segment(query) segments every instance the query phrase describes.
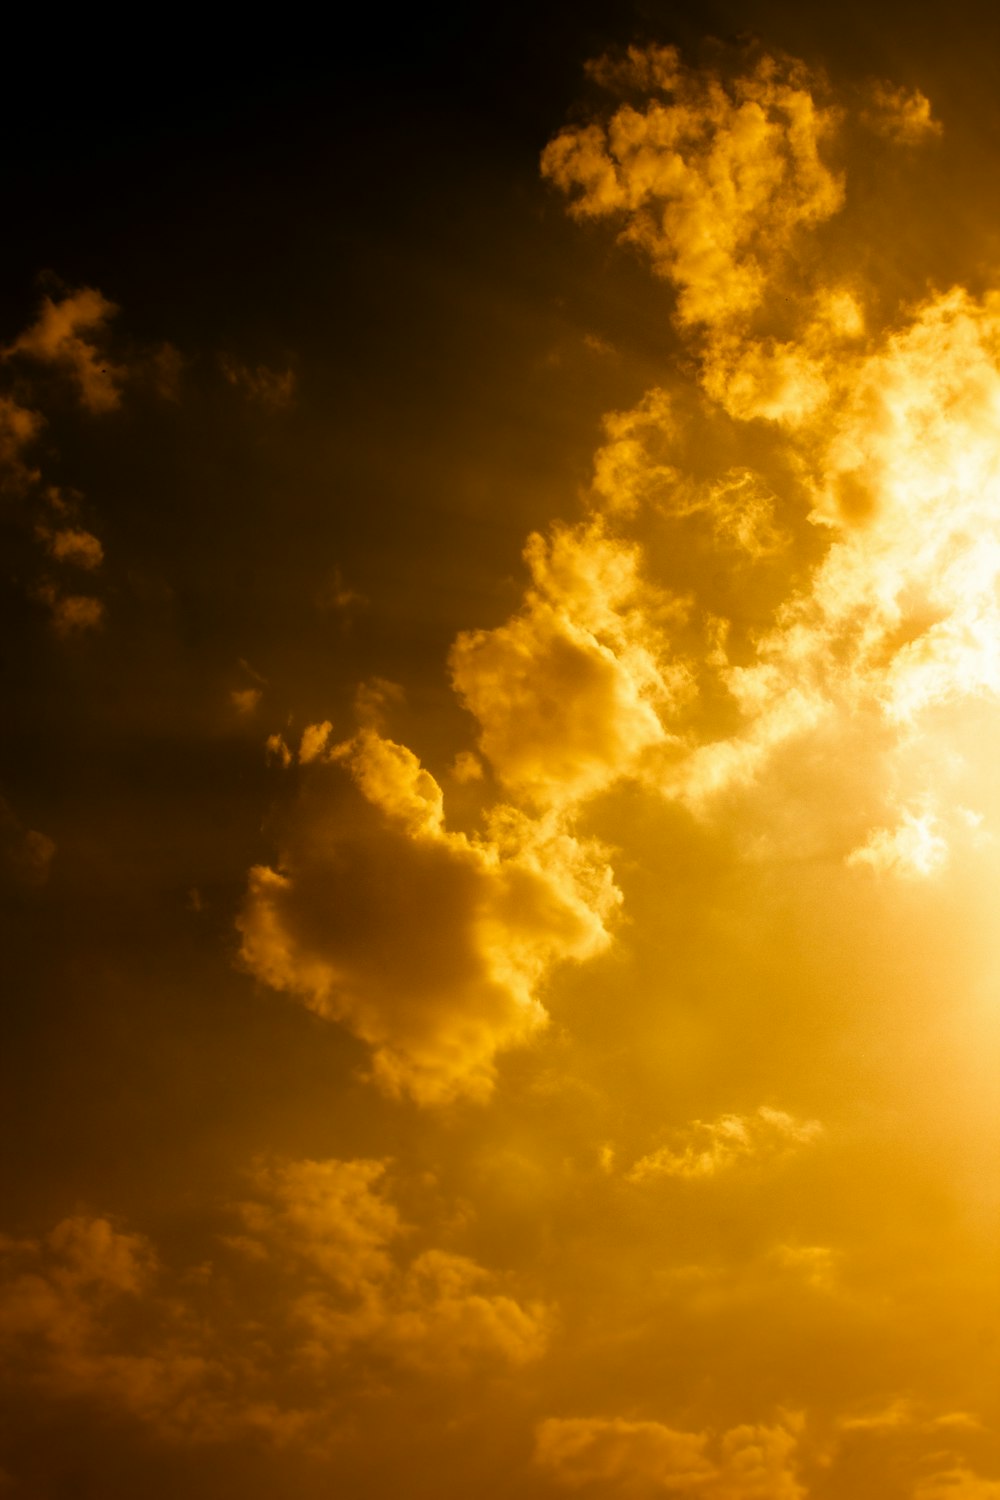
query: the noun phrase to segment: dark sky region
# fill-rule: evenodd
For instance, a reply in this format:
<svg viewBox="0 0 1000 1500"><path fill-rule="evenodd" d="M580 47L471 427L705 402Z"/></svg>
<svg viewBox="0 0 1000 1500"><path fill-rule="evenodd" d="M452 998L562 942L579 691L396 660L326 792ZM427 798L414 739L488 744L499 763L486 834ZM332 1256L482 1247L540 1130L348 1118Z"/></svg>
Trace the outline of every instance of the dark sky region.
<svg viewBox="0 0 1000 1500"><path fill-rule="evenodd" d="M326 16L103 18L23 20L7 56L0 338L0 828L3 1204L0 1226L0 1495L17 1500L322 1500L335 1496L505 1500L995 1500L1000 1495L997 880L1000 571L1000 18L986 5L592 4ZM671 130L618 149L669 105Z"/></svg>

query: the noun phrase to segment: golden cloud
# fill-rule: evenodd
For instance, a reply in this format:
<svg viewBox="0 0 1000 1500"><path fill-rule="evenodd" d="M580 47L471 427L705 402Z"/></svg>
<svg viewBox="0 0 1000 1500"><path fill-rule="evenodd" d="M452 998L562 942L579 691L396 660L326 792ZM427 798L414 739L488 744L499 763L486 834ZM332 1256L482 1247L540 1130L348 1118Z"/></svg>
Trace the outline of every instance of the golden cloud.
<svg viewBox="0 0 1000 1500"><path fill-rule="evenodd" d="M837 130L838 112L815 102L821 82L800 63L765 56L748 72L734 79L684 66L675 49L631 49L624 63L597 65L595 77L620 89L650 95L640 110L625 102L605 122L565 129L545 148L542 173L572 197L571 213L580 218L611 217L623 223L620 239L638 245L649 257L656 272L678 287L677 317L682 324L716 328L746 318L762 304L798 231L830 217L842 205L843 183L822 159L821 150Z"/></svg>
<svg viewBox="0 0 1000 1500"><path fill-rule="evenodd" d="M297 383L295 373L291 368L277 369L261 364L253 366L230 356L221 356L219 362L223 375L228 383L257 405L275 411L288 408L294 404Z"/></svg>
<svg viewBox="0 0 1000 1500"><path fill-rule="evenodd" d="M626 1174L629 1182L640 1183L663 1176L685 1179L709 1178L750 1160L773 1161L816 1141L823 1133L823 1126L817 1120L800 1120L784 1111L762 1105L753 1115L726 1114L710 1122L695 1121L670 1145L664 1146L638 1160Z"/></svg>
<svg viewBox="0 0 1000 1500"><path fill-rule="evenodd" d="M607 922L619 899L600 846L564 831L556 818L531 819L508 805L493 809L485 837L470 837L445 827L443 790L407 748L367 729L332 749L304 785L304 796L287 830L278 869L261 866L252 871L249 896L240 921L243 963L257 978L296 997L319 1015L342 1022L372 1048L373 1075L383 1088L430 1104L490 1093L496 1052L527 1039L546 1022L536 990L555 962L588 958L608 945Z"/></svg>
<svg viewBox="0 0 1000 1500"><path fill-rule="evenodd" d="M670 605L640 574L640 548L608 535L599 519L577 527L556 529L549 541L534 534L524 552L533 578L522 611L493 631L462 632L451 652L452 677L458 696L479 722L479 748L505 786L534 805L555 809L585 799L638 770L646 753L669 739L662 720L683 703L691 691L687 668L664 659L666 640L659 619Z"/></svg>
<svg viewBox="0 0 1000 1500"><path fill-rule="evenodd" d="M107 324L119 309L94 288L85 287L56 299L45 295L38 320L4 351L5 357L20 355L39 363L63 369L75 384L82 404L94 414L114 410L120 405L120 385L126 374L124 368L113 364L100 348Z"/></svg>
<svg viewBox="0 0 1000 1500"><path fill-rule="evenodd" d="M0 871L6 879L17 885L40 888L47 881L56 848L55 842L46 834L27 827L5 798L0 795Z"/></svg>
<svg viewBox="0 0 1000 1500"><path fill-rule="evenodd" d="M536 1432L535 1462L562 1486L579 1490L597 1486L604 1492L640 1497L667 1495L703 1496L703 1500L804 1500L805 1491L796 1478L794 1459L798 1422L772 1426L744 1426L731 1429L715 1441L711 1433L679 1431L657 1422L606 1418L552 1418L542 1422Z"/></svg>
<svg viewBox="0 0 1000 1500"><path fill-rule="evenodd" d="M913 1494L913 1500L1000 1500L1000 1480L987 1479L962 1465L941 1471L918 1484Z"/></svg>
<svg viewBox="0 0 1000 1500"><path fill-rule="evenodd" d="M411 1233L385 1189L386 1163L374 1160L259 1162L250 1175L251 1195L234 1207L235 1231L216 1240L211 1258L179 1272L164 1265L145 1236L124 1231L103 1217L80 1214L63 1221L41 1240L0 1238L0 1342L7 1378L51 1398L88 1402L139 1422L168 1442L211 1443L253 1436L280 1447L292 1441L321 1451L339 1417L330 1376L371 1363L447 1381L476 1369L517 1367L540 1357L548 1344L552 1311L540 1301L519 1301L497 1276L469 1257L434 1245L405 1254Z"/></svg>
<svg viewBox="0 0 1000 1500"><path fill-rule="evenodd" d="M407 1229L385 1191L386 1162L327 1160L261 1165L252 1177L257 1197L238 1206L246 1233L231 1242L244 1254L273 1262L299 1282L289 1313L304 1358L313 1366L323 1366L355 1346L388 1355L402 1364L439 1373L454 1373L484 1359L519 1364L538 1357L547 1343L550 1314L541 1304L524 1305L494 1289L495 1278L469 1257L431 1247L401 1262L397 1251Z"/></svg>

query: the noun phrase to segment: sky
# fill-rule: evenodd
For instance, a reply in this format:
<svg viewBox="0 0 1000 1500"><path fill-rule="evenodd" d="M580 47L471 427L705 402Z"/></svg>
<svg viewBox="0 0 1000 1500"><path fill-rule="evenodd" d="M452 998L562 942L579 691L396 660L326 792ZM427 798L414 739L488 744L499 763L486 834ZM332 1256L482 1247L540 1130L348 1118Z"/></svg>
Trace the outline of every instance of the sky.
<svg viewBox="0 0 1000 1500"><path fill-rule="evenodd" d="M129 66L84 17L53 36L22 21L15 52L29 62L4 92L6 232L0 251L0 703L3 1193L0 1220L0 1495L16 1500L324 1500L335 1495L448 1500L1000 1500L1000 935L994 906L1000 868L1000 264L1000 21L984 7L592 3L348 18L329 39L295 23L257 35L175 17L159 39L128 38Z"/></svg>

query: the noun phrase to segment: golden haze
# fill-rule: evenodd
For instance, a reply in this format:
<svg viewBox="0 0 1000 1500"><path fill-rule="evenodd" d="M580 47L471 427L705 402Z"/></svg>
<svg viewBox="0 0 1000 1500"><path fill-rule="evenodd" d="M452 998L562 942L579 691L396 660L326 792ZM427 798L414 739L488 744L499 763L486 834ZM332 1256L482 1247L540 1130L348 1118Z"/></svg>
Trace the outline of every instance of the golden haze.
<svg viewBox="0 0 1000 1500"><path fill-rule="evenodd" d="M591 451L575 497L570 466L536 518L530 477L491 557L450 552L426 489L370 533L323 514L298 548L283 553L252 463L305 481L330 399L315 355L182 347L120 334L131 313L93 285L51 285L1 351L0 458L24 616L91 738L130 744L145 768L103 851L87 819L45 799L0 801L4 885L32 935L74 911L63 983L97 1050L145 1060L107 1108L105 1149L126 1116L146 1138L149 1164L75 1165L25 1189L1 1241L0 1328L13 1415L0 1488L24 1496L158 1494L693 1497L697 1500L995 1500L1000 1495L998 990L1000 843L1000 286L983 264L917 267L925 182L947 176L953 124L916 82L844 76L759 45L611 47L587 66L586 103L543 149L536 235L575 236L599 272L539 337L532 398L578 384L610 398L573 441ZM92 430L113 447L175 430L190 467L221 475L199 404L230 446L249 445L247 516L257 569L187 574L138 522L79 489L49 437L59 431L85 471ZM599 298L638 285L660 342L642 347ZM136 944L101 901L139 914ZM175 810L211 774L212 794L190 814ZM885 248L887 211L912 227ZM182 706L165 730L157 693ZM473 533L494 503L470 500Z"/></svg>

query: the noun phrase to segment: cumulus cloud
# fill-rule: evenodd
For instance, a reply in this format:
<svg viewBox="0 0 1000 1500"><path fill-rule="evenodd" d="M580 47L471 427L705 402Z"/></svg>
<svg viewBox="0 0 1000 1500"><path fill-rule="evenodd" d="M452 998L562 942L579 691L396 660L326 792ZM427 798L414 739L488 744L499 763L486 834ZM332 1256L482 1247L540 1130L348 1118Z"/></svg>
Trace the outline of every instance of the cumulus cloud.
<svg viewBox="0 0 1000 1500"><path fill-rule="evenodd" d="M104 561L104 549L98 536L78 519L78 494L42 484L42 471L29 465L24 454L41 432L45 418L11 394L0 394L0 487L23 497L30 496L34 513L21 515L47 554L49 567L28 586L33 597L47 606L56 634L67 638L93 629L103 621L104 605L101 599L64 583L62 574L96 573ZM2 360L19 393L27 368L40 365L55 368L70 378L84 407L97 414L109 411L120 405L120 388L127 372L110 361L103 349L107 323L117 310L98 290L84 288L56 298L45 296L38 320L2 351Z"/></svg>
<svg viewBox="0 0 1000 1500"><path fill-rule="evenodd" d="M682 471L683 427L665 393L654 388L632 411L612 413L594 466L593 505L619 528L618 547L640 553L629 533L659 516L710 527L715 551L763 563L787 549L790 530L812 524L814 560L749 638L738 622L692 598L689 621L709 649L686 653L667 630L648 655L698 679L709 715L690 702L684 752L635 757L645 773L659 762L665 794L702 813L721 795L751 788L792 744L833 747L865 715L882 728L869 737L872 785L881 780L886 799L880 820L845 830L841 855L854 867L907 877L945 868L954 838L965 837L965 804L945 805L903 765L929 715L945 706L996 697L1000 686L998 491L1000 385L997 292L976 299L960 287L931 297L883 333L867 329L864 285L793 286L779 336L749 321L778 283L786 290L785 253L799 231L817 227L839 207L843 185L823 160L839 118L822 81L791 60L763 60L739 79L687 68L673 49L651 48L593 65L595 79L624 98L603 122L569 128L547 147L542 170L569 194L577 217L612 217L677 287L680 324L701 336L699 378L704 394L738 423L770 424L781 436L781 464L793 477L790 494L778 495L747 465L696 481ZM898 145L934 131L928 103L920 92L881 84L868 89L863 118ZM531 621L531 607L480 653L512 658ZM519 769L498 725L486 724L482 748L496 747L503 777ZM521 753L516 700L496 693L497 713ZM738 728L719 738L713 706L729 700ZM649 615L648 595L637 588L634 608ZM604 763L628 767L620 752ZM656 748L652 725L644 747Z"/></svg>
<svg viewBox="0 0 1000 1500"><path fill-rule="evenodd" d="M600 846L566 833L555 819L530 819L509 805L493 809L485 835L473 837L446 828L442 790L409 749L365 728L318 761L288 828L278 867L256 867L240 923L243 965L267 984L293 995L321 1016L343 1022L372 1049L373 1074L383 1088L432 1104L464 1095L483 1098L492 1088L496 1052L531 1037L546 1021L537 990L554 963L585 959L603 950L609 940L606 923L619 899Z"/></svg>
<svg viewBox="0 0 1000 1500"><path fill-rule="evenodd" d="M462 631L449 654L453 688L474 721L478 756L459 750L448 785L495 784L506 801L486 810L476 833L449 827L442 788L408 748L387 737L386 721L399 689L374 680L358 692L359 733L337 745L327 721L307 726L299 744L302 796L284 826L278 860L255 868L240 921L242 964L256 977L346 1027L370 1049L373 1075L385 1090L430 1103L489 1094L499 1052L529 1040L544 1025L543 986L558 963L604 952L618 896L606 851L580 831L592 799L631 778L700 816L752 791L798 747L829 766L854 755L865 725L871 796L847 807L830 852L858 872L933 874L966 814L935 800L903 765L923 716L944 704L1000 691L1000 566L998 302L957 291L930 299L884 335L868 331L862 291L839 283L796 293L781 336L754 334L751 316L765 303L800 232L819 225L839 208L843 185L823 156L839 119L820 79L792 60L763 59L739 78L687 69L671 49L653 49L595 67L596 78L626 97L606 122L564 131L545 152L544 171L573 197L578 217L613 216L677 286L679 322L699 340L702 417L767 427L779 434L787 493L777 493L748 462L692 477L683 471L684 423L662 389L607 417L583 520L529 538L525 556L530 576L521 607L497 628ZM637 1163L632 1173L702 1176L777 1145L780 1111L692 1126L694 1135ZM697 580L669 588L655 576L654 527L726 563L728 596L705 600ZM764 602L758 576L795 557ZM268 739L268 757L287 766L294 754L279 734Z"/></svg>
<svg viewBox="0 0 1000 1500"><path fill-rule="evenodd" d="M710 1178L750 1160L773 1161L815 1142L823 1133L823 1126L817 1120L801 1120L781 1110L762 1105L754 1114L745 1116L727 1114L709 1122L696 1121L679 1133L676 1140L639 1159L627 1173L628 1180L638 1184L662 1176L686 1179Z"/></svg>
<svg viewBox="0 0 1000 1500"><path fill-rule="evenodd" d="M959 1410L930 1415L909 1397L901 1396L882 1406L838 1418L837 1429L843 1433L871 1433L881 1435L910 1430L935 1433L946 1431L974 1433L983 1431L983 1424L974 1414Z"/></svg>
<svg viewBox="0 0 1000 1500"><path fill-rule="evenodd" d="M57 562L67 562L88 571L98 568L103 560L103 547L98 538L81 527L69 526L55 528L42 524L37 529L38 536L44 543L51 557Z"/></svg>
<svg viewBox="0 0 1000 1500"><path fill-rule="evenodd" d="M867 101L861 113L862 121L872 130L895 144L919 144L942 133L941 123L933 118L930 100L919 88L904 88L885 81L875 81L869 86Z"/></svg>
<svg viewBox="0 0 1000 1500"><path fill-rule="evenodd" d="M1000 1479L988 1479L961 1465L937 1473L919 1483L913 1493L913 1500L1000 1500Z"/></svg>
<svg viewBox="0 0 1000 1500"><path fill-rule="evenodd" d="M332 724L329 720L310 725L305 728L301 737L298 756L300 764L306 764L318 758L323 752L332 733Z"/></svg>
<svg viewBox="0 0 1000 1500"><path fill-rule="evenodd" d="M265 757L268 763L286 769L292 764L293 758L291 750L280 733L275 732L268 736L265 742Z"/></svg>
<svg viewBox="0 0 1000 1500"><path fill-rule="evenodd" d="M518 1365L540 1356L547 1342L550 1315L542 1304L523 1304L497 1290L496 1278L470 1258L434 1247L402 1257L407 1228L386 1192L384 1161L296 1161L260 1167L254 1176L255 1198L239 1206L246 1233L233 1243L249 1256L275 1262L289 1274L297 1289L289 1310L303 1356L311 1365L324 1365L359 1346L421 1370L452 1374L484 1360Z"/></svg>
<svg viewBox="0 0 1000 1500"><path fill-rule="evenodd" d="M908 876L927 877L946 866L949 858L949 844L938 830L935 813L904 810L898 826L873 830L865 842L850 853L846 861L849 866L868 865L873 871Z"/></svg>
<svg viewBox="0 0 1000 1500"><path fill-rule="evenodd" d="M24 451L37 437L43 425L43 419L39 413L25 407L9 395L0 394L0 486L22 488L36 481L38 477L37 471L28 468L24 460Z"/></svg>
<svg viewBox="0 0 1000 1500"><path fill-rule="evenodd" d="M711 1433L675 1430L658 1422L605 1418L549 1418L536 1429L535 1462L563 1487L585 1490L600 1485L602 1492L641 1497L692 1495L704 1500L802 1500L806 1493L796 1476L797 1421L792 1419L774 1426L740 1426L716 1438Z"/></svg>
<svg viewBox="0 0 1000 1500"><path fill-rule="evenodd" d="M233 1232L215 1239L208 1257L192 1268L165 1265L149 1240L102 1217L79 1212L37 1239L0 1236L0 1381L50 1400L86 1402L139 1422L168 1442L209 1443L254 1435L269 1443L322 1449L338 1417L330 1383L375 1362L383 1379L386 1367L448 1381L472 1371L519 1367L544 1353L551 1325L551 1309L537 1301L519 1300L500 1278L469 1257L433 1244L412 1245L415 1231L403 1221L387 1189L385 1162L363 1160L285 1161L260 1162L250 1174L249 1195L230 1212Z"/></svg>
<svg viewBox="0 0 1000 1500"><path fill-rule="evenodd" d="M462 701L479 722L479 747L503 784L535 804L552 807L581 800L638 771L647 752L668 742L664 721L687 698L691 684L686 667L667 658L665 637L658 616L670 614L670 602L641 576L641 549L608 534L599 519L573 528L557 528L549 540L532 535L524 552L533 578L521 611L495 630L463 632L451 651L452 680Z"/></svg>
<svg viewBox="0 0 1000 1500"><path fill-rule="evenodd" d="M472 751L460 751L455 757L451 769L451 774L460 784L481 781L484 774L482 762Z"/></svg>
<svg viewBox="0 0 1000 1500"><path fill-rule="evenodd" d="M732 466L717 477L697 483L681 470L678 461L685 430L667 393L655 386L629 411L613 412L604 417L606 440L595 454L591 498L596 513L624 524L665 517L675 522L698 521L706 526L715 547L732 567L742 559L758 562L785 551L788 539L777 521L777 497L762 475L744 465Z"/></svg>
<svg viewBox="0 0 1000 1500"><path fill-rule="evenodd" d="M670 397L658 386L645 393L634 409L607 413L603 420L606 441L595 453L592 489L599 509L607 515L634 516L641 506L662 503L677 492L681 476L675 462L674 450L678 427Z"/></svg>
<svg viewBox="0 0 1000 1500"><path fill-rule="evenodd" d="M255 687L247 687L231 690L229 694L229 701L239 714L246 717L252 716L258 707L262 697L262 689Z"/></svg>
<svg viewBox="0 0 1000 1500"><path fill-rule="evenodd" d="M290 407L294 402L297 383L295 373L291 368L277 369L261 364L252 366L235 358L223 355L218 362L227 382L254 403L267 409L278 410Z"/></svg>
<svg viewBox="0 0 1000 1500"><path fill-rule="evenodd" d="M91 412L100 413L116 409L120 404L120 388L126 374L124 368L113 364L102 348L108 323L119 309L96 289L84 287L56 299L45 295L38 319L4 351L6 357L19 356L64 370L76 386L81 403Z"/></svg>
<svg viewBox="0 0 1000 1500"><path fill-rule="evenodd" d="M913 308L890 332L868 336L854 317L851 301L831 292L823 303L826 325L839 330L826 345L815 332L820 316L810 312L801 349L822 378L816 405L798 403L781 419L784 460L793 462L795 489L779 495L751 468L730 468L717 477L690 478L679 467L684 435L664 394L651 391L631 413L615 413L595 466L594 503L627 531L666 521L687 528L682 545L689 546L696 526L718 558L755 567L787 554L793 531L811 528L813 562L792 574L750 635L741 625L741 610L761 610L754 573L730 572L731 600L689 599L687 636L670 621L654 652L698 683L701 694L684 704L682 744L641 760L641 773L665 792L698 813L707 812L721 795L750 790L793 745L830 757L844 750L837 738L869 722L870 781L884 801L868 827L845 825L840 853L855 868L908 877L946 868L952 847L989 838L955 773L929 763L923 729L941 709L997 700L1000 683L998 584L1000 580L1000 454L995 415L1000 406L1000 305L994 292L978 299L958 288ZM731 413L744 421L760 414L761 389L752 382L727 389ZM712 706L729 701L736 726L720 737ZM761 367L776 353L764 340L740 345ZM636 608L653 613L640 585ZM647 556L637 580L652 572Z"/></svg>
<svg viewBox="0 0 1000 1500"><path fill-rule="evenodd" d="M8 1369L49 1396L87 1398L156 1424L188 1423L189 1402L201 1395L209 1367L203 1353L181 1328L161 1325L154 1336L134 1340L120 1332L119 1319L148 1298L157 1276L157 1262L150 1243L141 1236L121 1232L106 1218L78 1215L60 1222L42 1241L6 1240L2 1242L3 1276L0 1285L0 1340Z"/></svg>
<svg viewBox="0 0 1000 1500"><path fill-rule="evenodd" d="M677 315L681 324L717 327L745 318L761 305L798 230L828 218L842 205L842 181L823 160L822 150L839 123L834 109L817 103L821 83L801 63L763 56L752 70L734 79L684 66L674 48L632 49L622 63L599 63L593 71L599 81L645 97L640 108L623 102L606 121L565 129L545 148L542 173L572 197L571 213L580 218L610 217L623 225L619 237L642 248L656 271L678 287Z"/></svg>
<svg viewBox="0 0 1000 1500"><path fill-rule="evenodd" d="M803 433L801 453L816 525L829 528L832 541L807 581L780 606L773 626L756 641L756 661L723 670L726 687L744 712L744 726L735 740L699 749L686 768L688 794L697 792L703 774L718 784L752 773L773 748L836 711L842 715L868 708L903 740L925 713L945 704L996 696L1000 687L1000 628L996 592L1000 571L1000 540L997 529L1000 452L994 415L1000 401L997 358L1000 306L992 293L979 303L960 290L932 299L869 352L841 365L839 394L823 419ZM935 829L909 807L895 833L875 834L866 859L882 864L914 854L917 866L938 859Z"/></svg>
<svg viewBox="0 0 1000 1500"><path fill-rule="evenodd" d="M26 887L40 887L47 882L56 847L55 842L45 834L26 826L5 798L0 795L0 868L7 881Z"/></svg>
<svg viewBox="0 0 1000 1500"><path fill-rule="evenodd" d="M53 627L57 635L65 638L81 634L99 628L104 621L105 609L103 602L95 596L65 592L51 581L40 585L36 591L38 599L48 607Z"/></svg>

